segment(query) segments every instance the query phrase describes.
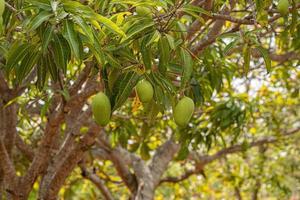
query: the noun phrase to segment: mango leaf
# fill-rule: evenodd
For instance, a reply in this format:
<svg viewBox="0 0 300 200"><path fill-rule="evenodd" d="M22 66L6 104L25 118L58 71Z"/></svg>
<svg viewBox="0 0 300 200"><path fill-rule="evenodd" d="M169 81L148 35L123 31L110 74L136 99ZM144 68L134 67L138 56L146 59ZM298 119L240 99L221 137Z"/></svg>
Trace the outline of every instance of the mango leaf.
<svg viewBox="0 0 300 200"><path fill-rule="evenodd" d="M136 35L141 34L145 34L145 30L154 26L154 24L153 20L149 19L144 19L140 21L138 22L140 23L133 23L126 32L127 37L122 39L121 43L124 43L131 39L133 39Z"/></svg>
<svg viewBox="0 0 300 200"><path fill-rule="evenodd" d="M218 36L218 40L226 38L240 38L240 34L238 33L223 33L225 34L220 34L222 35Z"/></svg>
<svg viewBox="0 0 300 200"><path fill-rule="evenodd" d="M251 54L250 51L250 47L247 45L246 44L243 48L243 52L244 64L244 70L245 74L247 74L249 70L250 66L250 58Z"/></svg>
<svg viewBox="0 0 300 200"><path fill-rule="evenodd" d="M146 47L147 47L154 42L159 40L160 36L160 32L156 30L152 35L151 39L150 39L146 45Z"/></svg>
<svg viewBox="0 0 300 200"><path fill-rule="evenodd" d="M65 20L64 22L64 26L63 35L64 37L68 42L74 55L77 60L81 60L82 54L82 46L81 41L78 37L78 33L74 31L74 23L68 20Z"/></svg>
<svg viewBox="0 0 300 200"><path fill-rule="evenodd" d="M151 48L146 46L147 42L148 44L148 38L150 37L146 37L142 40L140 49L142 57L142 58L144 65L147 70L151 69L152 65L151 59L152 61L152 55Z"/></svg>
<svg viewBox="0 0 300 200"><path fill-rule="evenodd" d="M105 61L104 54L102 49L101 40L102 36L100 36L100 35L96 30L92 29L92 31L94 39L94 43L93 45L89 45L88 43L88 46L94 54L94 55L98 62L99 63L102 65L106 64L105 63Z"/></svg>
<svg viewBox="0 0 300 200"><path fill-rule="evenodd" d="M271 59L270 59L268 50L264 48L261 46L256 46L256 49L259 51L263 58L266 66L267 71L270 72L271 70Z"/></svg>
<svg viewBox="0 0 300 200"><path fill-rule="evenodd" d="M224 48L223 53L224 55L228 55L226 54L230 52L229 51L233 48L236 47L237 43L239 42L239 38L236 38L232 41Z"/></svg>
<svg viewBox="0 0 300 200"><path fill-rule="evenodd" d="M127 72L124 74L119 76L117 80L115 82L113 86L111 100L113 110L115 110L121 106L127 99L131 93L137 82L139 78L139 75L136 73L132 71L128 72Z"/></svg>
<svg viewBox="0 0 300 200"><path fill-rule="evenodd" d="M105 59L112 67L119 68L121 67L121 65L117 59L115 59L115 57L109 52L105 52L104 55L105 55Z"/></svg>
<svg viewBox="0 0 300 200"><path fill-rule="evenodd" d="M123 37L126 37L126 35L122 29L116 24L108 18L105 17L95 12L89 7L82 4L76 1L64 1L64 8L69 12L70 12L81 15L83 17L88 19L92 22L94 20L98 21L106 27L113 32L118 34Z"/></svg>
<svg viewBox="0 0 300 200"><path fill-rule="evenodd" d="M51 5L49 0L27 0L25 1L40 8L44 10L52 11L50 10L52 10Z"/></svg>
<svg viewBox="0 0 300 200"><path fill-rule="evenodd" d="M196 13L188 9L184 8L181 9L181 10L193 17L197 19L201 24L205 24L205 22L203 18L201 17Z"/></svg>
<svg viewBox="0 0 300 200"><path fill-rule="evenodd" d="M43 35L42 42L42 52L45 53L49 44L49 43L52 39L53 34L54 30L54 26L48 26L45 31Z"/></svg>
<svg viewBox="0 0 300 200"><path fill-rule="evenodd" d="M45 58L42 56L41 56L37 65L37 79L36 84L38 89L41 90L43 89L46 81L47 73L47 67L45 61L46 63L46 58Z"/></svg>
<svg viewBox="0 0 300 200"><path fill-rule="evenodd" d="M184 6L183 6L182 10L185 11L194 12L199 14L203 14L209 16L211 16L211 13L202 8L198 6L190 5L192 4L188 4Z"/></svg>
<svg viewBox="0 0 300 200"><path fill-rule="evenodd" d="M47 69L50 73L52 79L55 83L58 79L58 69L53 60L51 55L49 54L48 54L42 58L46 60L44 62L47 68Z"/></svg>
<svg viewBox="0 0 300 200"><path fill-rule="evenodd" d="M61 35L55 34L53 38L54 38L54 40L52 44L53 48L54 60L57 66L62 69L63 73L65 74L67 69L67 65L70 55L70 48L68 43Z"/></svg>
<svg viewBox="0 0 300 200"><path fill-rule="evenodd" d="M94 42L94 38L93 34L92 29L81 17L77 16L72 16L72 19L73 17L75 23L81 28L83 32L88 38L93 45Z"/></svg>
<svg viewBox="0 0 300 200"><path fill-rule="evenodd" d="M165 74L169 60L170 56L170 50L169 43L166 37L164 36L162 36L159 41L158 46L160 58L159 56L159 64L158 68L161 73L164 74Z"/></svg>
<svg viewBox="0 0 300 200"><path fill-rule="evenodd" d="M7 58L6 69L7 73L8 73L21 62L28 53L28 51L31 47L31 44L27 43L22 44L18 44L21 43L18 41L14 43L10 49L9 49Z"/></svg>
<svg viewBox="0 0 300 200"><path fill-rule="evenodd" d="M181 49L181 57L183 65L183 69L182 80L182 86L183 86L190 80L193 70L193 61L191 56L189 52L182 48Z"/></svg>
<svg viewBox="0 0 300 200"><path fill-rule="evenodd" d="M109 19L99 14L96 14L96 12L94 16L95 18L95 19L101 23L109 29L114 32L124 37L126 37L126 35L123 30L112 21Z"/></svg>
<svg viewBox="0 0 300 200"><path fill-rule="evenodd" d="M35 47L32 47L28 52L28 53L24 59L22 60L21 64L17 67L16 74L17 83L21 83L24 79L30 72L34 66L37 62L41 55L41 53L40 52L35 50Z"/></svg>
<svg viewBox="0 0 300 200"><path fill-rule="evenodd" d="M176 46L175 48L175 44L173 36L172 36L168 34L166 34L166 37L169 43L170 48L173 50L175 50Z"/></svg>
<svg viewBox="0 0 300 200"><path fill-rule="evenodd" d="M41 11L40 13L33 17L33 18L28 25L28 31L30 31L34 30L39 27L42 23L49 19L49 18L54 14L48 11Z"/></svg>

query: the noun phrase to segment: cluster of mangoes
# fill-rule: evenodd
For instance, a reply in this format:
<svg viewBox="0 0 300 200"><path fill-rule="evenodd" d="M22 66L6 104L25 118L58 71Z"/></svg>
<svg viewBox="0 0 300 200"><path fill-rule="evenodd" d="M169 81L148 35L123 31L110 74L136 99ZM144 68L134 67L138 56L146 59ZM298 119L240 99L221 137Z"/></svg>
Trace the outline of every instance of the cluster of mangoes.
<svg viewBox="0 0 300 200"><path fill-rule="evenodd" d="M109 123L111 115L111 106L109 98L102 92L100 92L93 97L91 105L93 114L95 120L99 125L104 126ZM184 96L177 104L173 112L174 120L177 125L181 127L186 127L189 122L191 118L194 111L194 106L195 108L194 102L191 98ZM142 103L147 103L151 101L153 97L154 93L153 87L150 82L144 79L144 80L139 81L136 87L137 94L139 98Z"/></svg>

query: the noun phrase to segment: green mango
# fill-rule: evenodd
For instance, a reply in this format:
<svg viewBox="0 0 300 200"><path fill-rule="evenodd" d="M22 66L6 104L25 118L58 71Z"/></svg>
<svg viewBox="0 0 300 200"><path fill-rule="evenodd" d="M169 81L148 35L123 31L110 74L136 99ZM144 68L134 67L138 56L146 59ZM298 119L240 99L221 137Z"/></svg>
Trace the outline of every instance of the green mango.
<svg viewBox="0 0 300 200"><path fill-rule="evenodd" d="M137 14L141 16L151 16L152 14L151 9L148 8L143 6L137 6L136 9Z"/></svg>
<svg viewBox="0 0 300 200"><path fill-rule="evenodd" d="M193 114L194 110L195 107L194 102L191 98L187 97L183 97L177 104L175 107L173 115L174 117L175 122L178 126L185 127L189 122Z"/></svg>
<svg viewBox="0 0 300 200"><path fill-rule="evenodd" d="M277 7L278 12L282 15L287 15L289 11L289 0L279 0Z"/></svg>
<svg viewBox="0 0 300 200"><path fill-rule="evenodd" d="M141 80L141 82L140 80L136 86L136 90L139 98L141 102L146 103L151 101L153 97L154 91L152 86L151 83L146 80Z"/></svg>
<svg viewBox="0 0 300 200"><path fill-rule="evenodd" d="M111 106L109 98L102 92L100 92L93 97L91 105L94 118L98 125L104 126L108 124L110 120L111 114Z"/></svg>
<svg viewBox="0 0 300 200"><path fill-rule="evenodd" d="M1 17L3 13L5 8L5 1L4 0L0 0L0 15Z"/></svg>

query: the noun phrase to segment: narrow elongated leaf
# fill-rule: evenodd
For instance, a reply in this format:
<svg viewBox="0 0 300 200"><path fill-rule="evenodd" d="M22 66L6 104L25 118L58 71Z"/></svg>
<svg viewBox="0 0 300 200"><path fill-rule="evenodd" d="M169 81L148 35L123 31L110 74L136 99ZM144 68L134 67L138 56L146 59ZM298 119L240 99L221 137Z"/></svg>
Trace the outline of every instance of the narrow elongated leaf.
<svg viewBox="0 0 300 200"><path fill-rule="evenodd" d="M45 63L45 58L42 56L41 56L38 63L37 68L37 80L36 84L39 90L42 90L45 84L46 79L47 75L47 67Z"/></svg>
<svg viewBox="0 0 300 200"><path fill-rule="evenodd" d="M126 37L126 35L123 30L112 21L109 19L99 14L95 14L95 19L101 23L109 29L114 32L124 37Z"/></svg>
<svg viewBox="0 0 300 200"><path fill-rule="evenodd" d="M249 70L250 66L250 55L251 57L250 51L250 47L247 45L245 45L243 49L244 66L244 72L247 74Z"/></svg>
<svg viewBox="0 0 300 200"><path fill-rule="evenodd" d="M159 71L163 74L165 74L169 60L170 54L170 50L169 43L166 37L164 36L162 36L159 41L158 46L160 56L159 61Z"/></svg>
<svg viewBox="0 0 300 200"><path fill-rule="evenodd" d="M50 73L52 79L55 83L58 79L58 69L56 65L51 57L51 55L49 54L44 57L46 66L47 66L47 69Z"/></svg>
<svg viewBox="0 0 300 200"><path fill-rule="evenodd" d="M30 72L36 63L37 63L40 56L41 55L39 51L36 51L34 48L36 47L32 47L28 53L28 54L22 61L20 65L21 66L18 66L16 74L17 82L17 83L21 83L24 79Z"/></svg>
<svg viewBox="0 0 300 200"><path fill-rule="evenodd" d="M30 31L34 30L39 27L42 23L49 19L49 18L54 14L48 11L42 11L32 19L28 25L28 31Z"/></svg>
<svg viewBox="0 0 300 200"><path fill-rule="evenodd" d="M142 40L141 45L140 51L141 51L142 58L144 65L147 70L151 69L152 64L151 59L152 61L152 57L151 48L146 46L146 45L148 41L148 37L147 37Z"/></svg>
<svg viewBox="0 0 300 200"><path fill-rule="evenodd" d="M127 36L126 35L122 29L116 24L108 18L105 17L99 14L94 12L91 8L80 3L76 1L64 1L64 8L69 12L79 14L85 18L89 19L92 22L94 20L98 21L106 27L113 32L118 34L122 36L123 37Z"/></svg>
<svg viewBox="0 0 300 200"><path fill-rule="evenodd" d="M158 41L160 38L160 32L156 30L153 34L151 38L146 45L146 47L147 47L153 43L154 42Z"/></svg>
<svg viewBox="0 0 300 200"><path fill-rule="evenodd" d="M232 41L224 48L223 53L224 55L228 55L227 54L230 50L236 46L239 41L239 39L237 38Z"/></svg>
<svg viewBox="0 0 300 200"><path fill-rule="evenodd" d="M48 26L45 31L43 35L42 42L42 52L45 53L45 51L46 51L50 41L51 41L53 34L54 30L54 26Z"/></svg>
<svg viewBox="0 0 300 200"><path fill-rule="evenodd" d="M57 66L62 69L65 74L66 72L67 65L70 55L70 50L68 42L60 35L55 34L54 37L54 41L52 44L53 48L54 60Z"/></svg>
<svg viewBox="0 0 300 200"><path fill-rule="evenodd" d="M190 80L193 70L193 61L191 56L189 52L182 48L181 49L181 58L183 63L183 67L182 82L182 86L183 86Z"/></svg>
<svg viewBox="0 0 300 200"><path fill-rule="evenodd" d="M182 7L183 11L187 11L194 12L199 14L203 14L209 16L211 16L211 13L208 11L198 6L190 5L192 4L188 4Z"/></svg>
<svg viewBox="0 0 300 200"><path fill-rule="evenodd" d="M26 0L27 2L40 8L44 10L52 11L50 10L52 9L51 6L50 1L48 0Z"/></svg>
<svg viewBox="0 0 300 200"><path fill-rule="evenodd" d="M105 52L105 59L110 65L114 67L119 68L121 67L121 65L118 60L114 58L115 57L108 52Z"/></svg>
<svg viewBox="0 0 300 200"><path fill-rule="evenodd" d="M205 22L203 18L201 17L196 13L188 9L182 8L182 12L183 11L189 15L195 18L200 22L202 23L200 24L205 24Z"/></svg>
<svg viewBox="0 0 300 200"><path fill-rule="evenodd" d="M143 20L142 20L138 23L136 23L128 29L126 33L127 35L127 37L123 39L122 43L123 42L125 42L129 40L135 38L133 37L139 34L145 34L145 30L149 28L154 26L154 24L153 20L145 19Z"/></svg>
<svg viewBox="0 0 300 200"><path fill-rule="evenodd" d="M94 38L93 33L91 28L82 18L77 16L73 16L73 18L76 24L79 25L82 30L86 36L87 36L91 43L94 43Z"/></svg>
<svg viewBox="0 0 300 200"><path fill-rule="evenodd" d="M92 29L92 31L94 39L94 43L93 45L89 45L89 47L94 54L99 64L104 65L105 63L105 59L101 43L101 38L99 38L103 36L101 36L99 37L100 34L97 33L96 30Z"/></svg>
<svg viewBox="0 0 300 200"><path fill-rule="evenodd" d="M259 51L263 58L266 66L267 71L270 72L271 70L271 60L269 56L269 52L266 50L268 49L266 49L261 46L257 46L256 49Z"/></svg>
<svg viewBox="0 0 300 200"><path fill-rule="evenodd" d="M175 44L173 36L172 36L168 34L166 34L166 37L169 43L169 47L170 46L172 50L175 50L176 46L175 48Z"/></svg>
<svg viewBox="0 0 300 200"><path fill-rule="evenodd" d="M23 44L19 44L19 42L16 42L10 49L8 53L7 61L6 66L6 71L9 72L15 67L17 67L18 63L21 62L28 53L28 51L31 46L31 45L27 43Z"/></svg>
<svg viewBox="0 0 300 200"><path fill-rule="evenodd" d="M75 31L74 28L74 23L68 20L64 21L64 30L63 35L64 37L68 42L74 55L77 60L81 60L82 49L79 48L83 45L81 45L81 40L79 40L78 35Z"/></svg>
<svg viewBox="0 0 300 200"><path fill-rule="evenodd" d="M123 75L120 75L114 84L112 91L113 93L111 99L113 110L115 110L121 106L124 103L131 93L137 82L139 78L139 75L136 73L132 71L128 72Z"/></svg>

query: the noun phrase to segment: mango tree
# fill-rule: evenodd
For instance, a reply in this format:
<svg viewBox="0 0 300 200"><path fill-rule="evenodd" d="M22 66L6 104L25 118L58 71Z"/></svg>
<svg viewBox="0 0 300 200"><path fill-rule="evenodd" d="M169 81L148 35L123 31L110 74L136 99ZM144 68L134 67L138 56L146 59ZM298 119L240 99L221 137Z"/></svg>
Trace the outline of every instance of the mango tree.
<svg viewBox="0 0 300 200"><path fill-rule="evenodd" d="M272 197L284 199L299 192L299 146L300 26L300 2L296 0L262 1L226 0L16 0L0 0L0 198L9 199L137 199L220 199L267 198Z"/></svg>

